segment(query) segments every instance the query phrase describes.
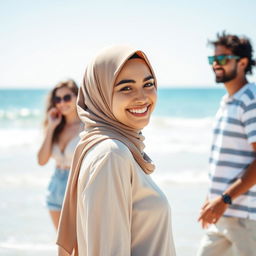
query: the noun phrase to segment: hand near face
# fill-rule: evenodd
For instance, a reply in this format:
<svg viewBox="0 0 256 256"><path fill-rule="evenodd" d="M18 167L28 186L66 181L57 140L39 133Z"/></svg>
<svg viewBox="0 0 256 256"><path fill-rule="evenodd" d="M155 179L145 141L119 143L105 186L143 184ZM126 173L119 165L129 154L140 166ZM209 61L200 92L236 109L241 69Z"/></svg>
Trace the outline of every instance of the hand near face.
<svg viewBox="0 0 256 256"><path fill-rule="evenodd" d="M48 113L48 118L49 126L53 128L55 128L60 124L62 117L62 116L60 112L57 108L52 108Z"/></svg>
<svg viewBox="0 0 256 256"><path fill-rule="evenodd" d="M202 206L199 218L198 219L199 223L200 221L202 225L202 228L207 228L210 224L214 224L218 222L219 218L223 216L224 213L228 206L228 205L223 202L221 196L220 196L215 199L211 201L207 200L206 201L204 205Z"/></svg>

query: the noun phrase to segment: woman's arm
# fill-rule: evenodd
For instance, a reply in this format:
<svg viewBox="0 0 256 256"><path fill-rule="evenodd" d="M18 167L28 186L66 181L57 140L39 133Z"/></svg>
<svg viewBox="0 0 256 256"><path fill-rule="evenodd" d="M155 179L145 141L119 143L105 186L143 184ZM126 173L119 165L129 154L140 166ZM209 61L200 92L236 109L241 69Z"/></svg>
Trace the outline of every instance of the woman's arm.
<svg viewBox="0 0 256 256"><path fill-rule="evenodd" d="M45 165L48 161L51 155L52 149L52 139L54 131L54 129L50 127L47 127L45 136L42 144L38 152L37 156L38 160L38 164L41 165Z"/></svg>
<svg viewBox="0 0 256 256"><path fill-rule="evenodd" d="M52 151L52 141L55 128L58 126L61 120L61 114L56 110L58 109L54 108L50 110L48 114L48 124L43 142L38 152L37 159L38 157L38 164L41 165L45 165L48 161L51 155Z"/></svg>
<svg viewBox="0 0 256 256"><path fill-rule="evenodd" d="M84 188L78 204L79 210L77 210L83 213L80 216L80 228L78 232L87 242L80 244L80 253L86 251L88 256L112 256L116 255L129 256L131 255L131 221L132 209L131 174L131 168L130 159L124 159L121 155L111 152L97 159L93 165L90 165L90 174L82 183Z"/></svg>

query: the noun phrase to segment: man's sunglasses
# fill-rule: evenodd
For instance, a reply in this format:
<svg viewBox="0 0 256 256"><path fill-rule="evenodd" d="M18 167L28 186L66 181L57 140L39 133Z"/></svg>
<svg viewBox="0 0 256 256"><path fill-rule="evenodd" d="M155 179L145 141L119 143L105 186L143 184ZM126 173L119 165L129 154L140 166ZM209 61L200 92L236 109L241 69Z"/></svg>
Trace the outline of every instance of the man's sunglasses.
<svg viewBox="0 0 256 256"><path fill-rule="evenodd" d="M239 60L240 58L239 56L233 55L218 55L216 56L208 56L208 61L210 65L214 65L213 64L215 61L218 65L222 65L221 66L226 64L228 60L232 59Z"/></svg>
<svg viewBox="0 0 256 256"><path fill-rule="evenodd" d="M67 94L62 97L56 96L53 98L53 102L56 104L57 104L61 103L62 99L64 102L70 102L72 98L72 95L71 94Z"/></svg>

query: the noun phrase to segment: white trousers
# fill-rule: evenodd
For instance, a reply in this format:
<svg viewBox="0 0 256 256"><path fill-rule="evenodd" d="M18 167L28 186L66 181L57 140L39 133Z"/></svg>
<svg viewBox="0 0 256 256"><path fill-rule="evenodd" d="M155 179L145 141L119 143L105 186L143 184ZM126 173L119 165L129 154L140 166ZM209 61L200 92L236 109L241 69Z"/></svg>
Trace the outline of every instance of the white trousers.
<svg viewBox="0 0 256 256"><path fill-rule="evenodd" d="M198 251L197 256L256 256L256 221L254 220L230 217L221 217L215 225L211 225L207 230L206 234L202 240Z"/></svg>

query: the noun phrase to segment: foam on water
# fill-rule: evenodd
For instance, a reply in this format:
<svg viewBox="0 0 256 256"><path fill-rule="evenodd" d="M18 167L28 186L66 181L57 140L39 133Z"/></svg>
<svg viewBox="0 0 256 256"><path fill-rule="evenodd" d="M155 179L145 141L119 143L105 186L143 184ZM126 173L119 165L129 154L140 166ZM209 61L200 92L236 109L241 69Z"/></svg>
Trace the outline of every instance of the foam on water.
<svg viewBox="0 0 256 256"><path fill-rule="evenodd" d="M144 129L143 134L145 135L147 148L152 152L165 153L185 152L202 153L208 151L211 140L211 134L212 118L193 119L177 118L169 118L153 117L150 125Z"/></svg>
<svg viewBox="0 0 256 256"><path fill-rule="evenodd" d="M207 183L208 181L208 177L207 172L199 172L198 170L190 171L192 170L188 170L181 172L176 172L174 175L173 173L167 174L160 174L160 176L156 170L156 172L152 174L153 179L161 186L163 185L180 184L192 184Z"/></svg>
<svg viewBox="0 0 256 256"><path fill-rule="evenodd" d="M208 160L211 138L211 130L212 118L193 119L181 118L153 117L150 124L143 132L145 139L146 151L156 164L156 177L159 181L163 182L190 183L203 182L207 181ZM1 186L5 186L17 187L26 185L31 187L38 186L46 186L55 164L52 162L45 167L39 167L36 158L37 151L42 141L42 129L0 129L0 160L2 159L1 167L4 172L0 173L1 178L0 181ZM20 166L22 166L23 172L20 171Z"/></svg>
<svg viewBox="0 0 256 256"><path fill-rule="evenodd" d="M29 172L31 173L25 173L23 172L17 175L18 174L13 175L11 174L7 174L1 175L1 177L0 184L1 188L8 187L8 188L15 187L22 187L26 186L39 188L37 187L45 187L47 184L49 180L49 176L52 175L47 171L46 170L45 174L35 172L35 173Z"/></svg>
<svg viewBox="0 0 256 256"><path fill-rule="evenodd" d="M13 241L9 240L11 241L1 242L0 243L0 248L5 249L7 249L19 251L33 251L35 252L40 251L52 251L56 250L56 246L55 246L52 244L33 243L21 243Z"/></svg>
<svg viewBox="0 0 256 256"><path fill-rule="evenodd" d="M42 136L41 133L40 129L15 129L10 128L6 129L0 129L0 141L1 141L0 145L0 149L11 150L12 150L17 147L21 147L25 146L28 147L32 147L38 144Z"/></svg>
<svg viewBox="0 0 256 256"><path fill-rule="evenodd" d="M208 145L211 138L211 130L212 118L191 119L187 118L153 117L149 126L142 131L146 138L145 143L150 150L178 152L184 151L195 152L199 152L205 149ZM4 149L12 148L15 146L32 146L39 143L42 138L42 130L38 124L35 128L13 128L11 127L0 129L0 142L1 140L0 148L6 148ZM158 148L154 146L158 144Z"/></svg>
<svg viewBox="0 0 256 256"><path fill-rule="evenodd" d="M21 108L18 108L14 109L8 109L6 110L0 109L0 121L1 119L6 120L13 120L29 118L36 118L41 116L41 111L38 109Z"/></svg>

